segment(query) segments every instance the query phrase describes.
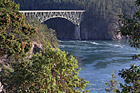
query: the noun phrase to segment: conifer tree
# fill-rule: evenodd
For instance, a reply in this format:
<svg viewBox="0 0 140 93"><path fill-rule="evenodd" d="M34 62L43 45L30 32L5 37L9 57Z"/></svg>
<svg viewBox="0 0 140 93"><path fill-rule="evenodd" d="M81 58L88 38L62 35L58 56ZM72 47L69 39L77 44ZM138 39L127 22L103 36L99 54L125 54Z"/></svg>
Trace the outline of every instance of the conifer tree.
<svg viewBox="0 0 140 93"><path fill-rule="evenodd" d="M19 5L18 5L14 2L10 0L0 0L0 56L8 55L9 56L14 56L12 55L19 56L25 56L30 49L31 49L32 45L30 38L30 36L37 32L37 28L32 27L28 24L25 23L24 16L19 11Z"/></svg>

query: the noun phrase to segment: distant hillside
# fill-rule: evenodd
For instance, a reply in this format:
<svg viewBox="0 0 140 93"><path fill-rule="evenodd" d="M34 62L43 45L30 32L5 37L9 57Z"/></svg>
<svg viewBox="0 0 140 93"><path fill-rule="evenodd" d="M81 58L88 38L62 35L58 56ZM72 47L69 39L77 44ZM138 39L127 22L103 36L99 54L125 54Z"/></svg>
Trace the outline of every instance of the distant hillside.
<svg viewBox="0 0 140 93"><path fill-rule="evenodd" d="M121 37L116 37L115 32L118 28L119 27L118 20L118 16L116 15L125 14L130 15L134 13L137 10L135 6L134 0L19 0L14 0L18 3L20 3L21 9L24 10L32 9L33 10L44 10L49 9L47 10L56 9L85 9L86 11L84 19L81 24L81 37L82 39L101 40L108 40L117 39ZM75 29L73 28L73 24L68 23L66 20L62 21L61 25L59 24L58 23L59 18L55 20L46 22L49 28L50 27L55 28L58 35L58 38L63 39L62 37L66 36L65 30L67 30L67 33L69 33L69 35L67 34L68 39L72 39L70 34L72 34L75 32L71 33L71 31ZM64 25L65 23L65 27L62 27ZM54 26L51 25L53 24ZM55 26L57 27L54 27ZM60 27L61 26L61 29ZM68 28L69 27L71 28Z"/></svg>

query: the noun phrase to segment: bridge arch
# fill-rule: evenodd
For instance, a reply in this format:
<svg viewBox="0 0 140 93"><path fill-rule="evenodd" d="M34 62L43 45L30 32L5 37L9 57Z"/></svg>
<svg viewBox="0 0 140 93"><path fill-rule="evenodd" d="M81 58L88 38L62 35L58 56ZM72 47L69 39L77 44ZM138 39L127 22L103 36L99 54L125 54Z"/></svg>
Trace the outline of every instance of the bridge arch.
<svg viewBox="0 0 140 93"><path fill-rule="evenodd" d="M82 20L83 14L85 11L86 10L33 10L33 11L31 10L29 11L18 11L22 13L24 13L22 14L26 17L32 17L39 18L37 19L41 22L44 22L50 19L55 18L62 18L66 19L71 22L75 25L76 25L75 28L75 39L79 39L77 40L81 39L80 36L80 24Z"/></svg>
<svg viewBox="0 0 140 93"><path fill-rule="evenodd" d="M52 18L55 18L59 17L60 18L64 18L70 21L74 24L80 26L80 24L82 20L83 12L84 14L85 10L42 10L38 11L40 10L37 10L33 11L18 11L22 13L24 13L22 14L26 17L30 16L33 17L37 17L40 22L43 22L48 20Z"/></svg>
<svg viewBox="0 0 140 93"><path fill-rule="evenodd" d="M51 19L58 18L62 18L67 20L71 22L75 25L78 25L79 27L80 23L80 22L73 21L75 20L73 19L64 17L58 16L56 17L45 18L39 22L44 22Z"/></svg>
<svg viewBox="0 0 140 93"><path fill-rule="evenodd" d="M75 40L75 34L76 36L75 31L76 33L75 28L76 27L78 26L74 24L70 21L64 18L56 17L58 18L52 18L45 21L44 20L44 24L46 24L48 28L51 28L55 30L57 38L60 40Z"/></svg>

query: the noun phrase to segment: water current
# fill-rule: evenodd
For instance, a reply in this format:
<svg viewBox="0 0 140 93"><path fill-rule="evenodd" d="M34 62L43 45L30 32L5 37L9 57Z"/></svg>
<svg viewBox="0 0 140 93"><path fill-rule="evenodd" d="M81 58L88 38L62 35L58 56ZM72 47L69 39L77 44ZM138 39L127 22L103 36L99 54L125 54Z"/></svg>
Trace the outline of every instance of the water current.
<svg viewBox="0 0 140 93"><path fill-rule="evenodd" d="M136 65L140 65L140 62L137 60L132 60L132 55L140 53L140 50L136 50L135 48L129 47L128 42L124 41L63 41L59 40L60 44L59 48L62 50L66 51L75 56L78 60L78 64L81 69L80 74L79 72L79 77L84 78L84 79L89 81L89 83L86 89L90 89L90 93L106 93L105 90L106 85L105 82L110 80L112 76L111 76L113 71L116 75L116 80L118 80L118 82L123 82L123 81L117 73L123 68L129 68L131 64L137 63L136 64Z"/></svg>

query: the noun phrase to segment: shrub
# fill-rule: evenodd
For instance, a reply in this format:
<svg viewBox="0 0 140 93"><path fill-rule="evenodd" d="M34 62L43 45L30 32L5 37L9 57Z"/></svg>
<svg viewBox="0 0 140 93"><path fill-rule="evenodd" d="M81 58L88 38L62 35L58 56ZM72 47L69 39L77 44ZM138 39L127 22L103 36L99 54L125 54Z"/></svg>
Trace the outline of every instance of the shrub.
<svg viewBox="0 0 140 93"><path fill-rule="evenodd" d="M26 22L33 26L33 27L37 27L38 29L38 33L32 36L31 39L32 41L36 42L45 46L47 43L48 42L55 48L57 48L59 44L58 45L58 40L57 39L55 30L51 29L48 28L46 24L40 23L37 19L32 17L31 19L31 17L27 17L26 20Z"/></svg>
<svg viewBox="0 0 140 93"><path fill-rule="evenodd" d="M11 92L18 92L39 93L77 93L86 92L82 90L84 90L88 82L83 79L78 77L78 74L80 69L78 68L77 61L72 55L67 55L69 54L64 51L62 51L58 49L55 50L50 46L46 48L40 53L33 55L32 58L28 59L24 59L19 62L14 62L13 66L13 70L10 71L10 72L3 68L3 72L1 74L2 80L4 87L8 93ZM5 73L6 71L6 75Z"/></svg>
<svg viewBox="0 0 140 93"><path fill-rule="evenodd" d="M31 46L32 44L31 43L30 36L37 32L37 28L32 27L28 24L25 23L24 17L19 11L19 5L18 5L12 1L8 0L0 0L0 57L6 55L11 56L15 55L16 56L25 56L29 50L30 50L32 46Z"/></svg>

